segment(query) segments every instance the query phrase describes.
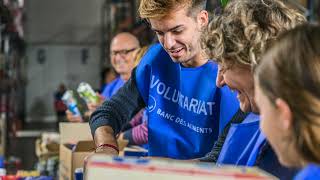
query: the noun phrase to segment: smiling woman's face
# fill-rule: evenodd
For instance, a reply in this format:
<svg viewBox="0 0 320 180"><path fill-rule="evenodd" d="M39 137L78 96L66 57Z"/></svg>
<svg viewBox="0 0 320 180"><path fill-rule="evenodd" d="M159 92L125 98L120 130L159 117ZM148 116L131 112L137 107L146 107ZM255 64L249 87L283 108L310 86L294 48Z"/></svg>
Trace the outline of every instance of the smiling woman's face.
<svg viewBox="0 0 320 180"><path fill-rule="evenodd" d="M236 91L238 95L237 96L238 99L240 103L240 107L242 111L247 112L253 112L258 113L259 111L254 101L254 81L252 72L250 68L251 67L242 67L235 65L230 68L226 69L220 64L219 63L219 68L218 75L216 81L217 86L220 87L226 85L232 90Z"/></svg>

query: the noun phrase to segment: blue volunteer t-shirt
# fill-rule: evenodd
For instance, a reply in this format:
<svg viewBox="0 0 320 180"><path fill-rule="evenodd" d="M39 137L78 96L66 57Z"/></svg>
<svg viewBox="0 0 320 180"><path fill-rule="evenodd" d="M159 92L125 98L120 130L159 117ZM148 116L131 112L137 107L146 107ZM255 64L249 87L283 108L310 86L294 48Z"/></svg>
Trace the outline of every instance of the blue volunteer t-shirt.
<svg viewBox="0 0 320 180"><path fill-rule="evenodd" d="M119 77L117 78L108 84L104 89L101 95L106 99L110 99L112 95L113 95L124 85L125 81L124 81Z"/></svg>
<svg viewBox="0 0 320 180"><path fill-rule="evenodd" d="M227 88L220 89L216 87L215 82L218 68L216 63L209 61L205 64L199 67L191 68L182 67L180 63L174 63L161 45L158 44L151 47L142 59L136 70L136 80L138 89L147 106L149 119L148 128L149 156L156 156L180 159L187 159L203 157L206 153L210 151L220 131L236 112L239 106L239 104L234 94Z"/></svg>

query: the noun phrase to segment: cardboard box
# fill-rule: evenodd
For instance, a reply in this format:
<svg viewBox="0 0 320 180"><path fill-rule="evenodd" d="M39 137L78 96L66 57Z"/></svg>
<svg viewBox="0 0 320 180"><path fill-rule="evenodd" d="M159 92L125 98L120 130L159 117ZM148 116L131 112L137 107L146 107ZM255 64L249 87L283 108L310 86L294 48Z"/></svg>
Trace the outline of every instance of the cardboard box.
<svg viewBox="0 0 320 180"><path fill-rule="evenodd" d="M46 132L41 134L41 138L39 138L36 140L35 147L36 154L39 160L43 160L45 161L52 157L60 155L59 154L60 136L61 135L55 132Z"/></svg>
<svg viewBox="0 0 320 180"><path fill-rule="evenodd" d="M79 141L85 141L92 140L92 137L89 125L88 123L61 123L59 124L60 138L60 144L65 143L75 143Z"/></svg>
<svg viewBox="0 0 320 180"><path fill-rule="evenodd" d="M60 162L59 169L59 180L74 180L74 172L76 168L83 167L84 158L86 157L94 151L95 145L93 141L88 123L60 123L60 147L59 158Z"/></svg>
<svg viewBox="0 0 320 180"><path fill-rule="evenodd" d="M194 163L182 161L151 159L145 159L129 157L112 157L98 154L91 157L87 165L85 174L86 180L103 180L107 179L126 180L128 179L133 180L174 180L212 180L217 179L221 180L248 179L262 180L273 179L277 179L277 178L256 168L225 166L215 166L211 163Z"/></svg>

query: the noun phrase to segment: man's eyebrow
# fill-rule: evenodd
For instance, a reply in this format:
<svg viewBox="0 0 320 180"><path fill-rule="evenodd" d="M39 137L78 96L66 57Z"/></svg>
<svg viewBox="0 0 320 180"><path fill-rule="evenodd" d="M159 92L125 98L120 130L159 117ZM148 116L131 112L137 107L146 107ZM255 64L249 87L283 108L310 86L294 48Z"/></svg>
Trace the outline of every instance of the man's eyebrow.
<svg viewBox="0 0 320 180"><path fill-rule="evenodd" d="M178 25L168 30L169 31L173 31L179 28L185 26L183 25ZM154 28L151 28L152 30L157 32L161 32L161 31Z"/></svg>

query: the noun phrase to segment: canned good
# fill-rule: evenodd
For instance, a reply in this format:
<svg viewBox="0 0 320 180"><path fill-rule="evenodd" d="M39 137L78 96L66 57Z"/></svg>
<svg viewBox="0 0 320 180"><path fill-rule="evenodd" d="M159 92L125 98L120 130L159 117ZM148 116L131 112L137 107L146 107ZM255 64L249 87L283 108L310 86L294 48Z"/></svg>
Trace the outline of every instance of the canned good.
<svg viewBox="0 0 320 180"><path fill-rule="evenodd" d="M83 168L76 168L74 173L75 179L76 180L83 180Z"/></svg>
<svg viewBox="0 0 320 180"><path fill-rule="evenodd" d="M71 90L67 90L62 97L63 102L65 103L68 108L69 111L72 112L73 115L77 116L81 116L81 114L77 106L77 102L75 98L74 99L73 91Z"/></svg>
<svg viewBox="0 0 320 180"><path fill-rule="evenodd" d="M79 93L80 97L84 99L86 102L87 103L96 103L94 104L98 103L99 99L99 98L95 92L89 84L85 82L81 82L78 87L77 92Z"/></svg>

